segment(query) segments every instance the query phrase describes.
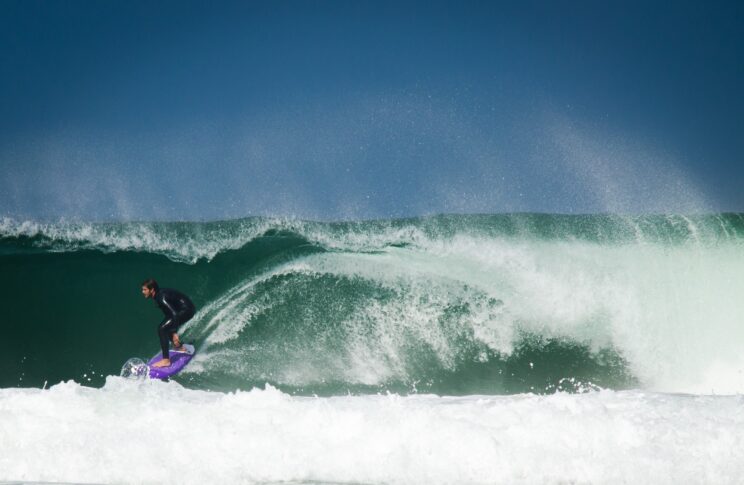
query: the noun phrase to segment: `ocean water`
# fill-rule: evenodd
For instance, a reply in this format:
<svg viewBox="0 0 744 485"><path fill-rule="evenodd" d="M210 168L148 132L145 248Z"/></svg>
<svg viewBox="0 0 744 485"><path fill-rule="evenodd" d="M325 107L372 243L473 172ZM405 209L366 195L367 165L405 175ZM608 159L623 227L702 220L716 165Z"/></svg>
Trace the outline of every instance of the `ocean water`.
<svg viewBox="0 0 744 485"><path fill-rule="evenodd" d="M594 215L502 214L328 223L262 218L196 223L91 223L0 220L0 305L3 309L0 348L0 481L109 483L739 483L744 469L744 352L744 214L635 216ZM140 295L140 281L150 277L190 295L199 309L182 336L199 350L188 369L169 382L127 380L117 375L129 357L147 358L157 352L158 309Z"/></svg>

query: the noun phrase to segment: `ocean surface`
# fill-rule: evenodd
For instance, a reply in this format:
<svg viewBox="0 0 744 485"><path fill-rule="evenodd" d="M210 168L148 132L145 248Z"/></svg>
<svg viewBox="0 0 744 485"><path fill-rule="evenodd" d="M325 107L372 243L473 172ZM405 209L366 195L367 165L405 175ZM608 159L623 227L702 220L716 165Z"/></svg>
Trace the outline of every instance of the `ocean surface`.
<svg viewBox="0 0 744 485"><path fill-rule="evenodd" d="M337 222L260 218L208 222L48 223L0 218L0 481L106 483L741 483L744 463L744 214L622 216L608 215L501 214L497 215L448 215L407 219ZM182 330L182 340L194 343L199 352L186 370L168 383L120 378L120 367L131 357L149 358L159 350L156 329L163 314L140 294L140 283L149 277L192 296L199 312Z"/></svg>

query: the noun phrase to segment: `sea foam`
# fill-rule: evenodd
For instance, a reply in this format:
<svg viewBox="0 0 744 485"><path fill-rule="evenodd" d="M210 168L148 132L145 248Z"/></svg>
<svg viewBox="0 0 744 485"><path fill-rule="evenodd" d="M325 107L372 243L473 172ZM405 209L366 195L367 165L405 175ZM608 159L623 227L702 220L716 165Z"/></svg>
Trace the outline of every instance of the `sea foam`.
<svg viewBox="0 0 744 485"><path fill-rule="evenodd" d="M190 390L174 383L132 381L110 376L102 389L88 388L70 381L45 389L0 389L0 480L143 484L267 483L280 482L392 483L738 483L744 471L744 396L698 396L630 391L604 391L581 394L445 397L430 395L386 395L319 397L292 397L269 386L247 392L224 393Z"/></svg>

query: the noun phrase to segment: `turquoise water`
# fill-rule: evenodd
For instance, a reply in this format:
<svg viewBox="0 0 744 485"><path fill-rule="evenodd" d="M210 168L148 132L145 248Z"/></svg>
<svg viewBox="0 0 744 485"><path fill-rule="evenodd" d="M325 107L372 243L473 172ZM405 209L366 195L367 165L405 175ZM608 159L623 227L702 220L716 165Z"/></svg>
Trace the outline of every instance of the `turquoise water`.
<svg viewBox="0 0 744 485"><path fill-rule="evenodd" d="M737 340L743 337L744 218L741 214L645 216L510 214L503 215L457 215L422 218L331 223L257 218L215 222L147 223L45 223L7 219L0 221L0 305L4 311L0 348L0 387L43 387L70 379L99 388L129 357L149 357L158 350L156 327L161 317L153 303L142 298L138 284L149 276L190 295L200 311L184 329L184 338L199 347L199 355L177 381L190 388L229 391L268 384L294 395L338 395L388 392L456 395L573 392L599 388L621 389L640 388L679 392L744 392Z"/></svg>

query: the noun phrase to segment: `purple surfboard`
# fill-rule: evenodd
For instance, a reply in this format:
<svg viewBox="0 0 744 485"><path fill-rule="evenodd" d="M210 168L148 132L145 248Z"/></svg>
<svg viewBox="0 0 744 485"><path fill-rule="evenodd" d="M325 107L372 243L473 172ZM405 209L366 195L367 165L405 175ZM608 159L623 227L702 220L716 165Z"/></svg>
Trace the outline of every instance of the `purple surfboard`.
<svg viewBox="0 0 744 485"><path fill-rule="evenodd" d="M161 360L162 356L162 352L159 352L148 361L149 371L149 377L156 379L165 379L171 377L181 371L193 357L195 353L195 349L193 345L185 344L183 345L187 350L187 352L180 352L172 350L169 351L169 358L171 362L171 365L166 367L153 367L153 364Z"/></svg>

